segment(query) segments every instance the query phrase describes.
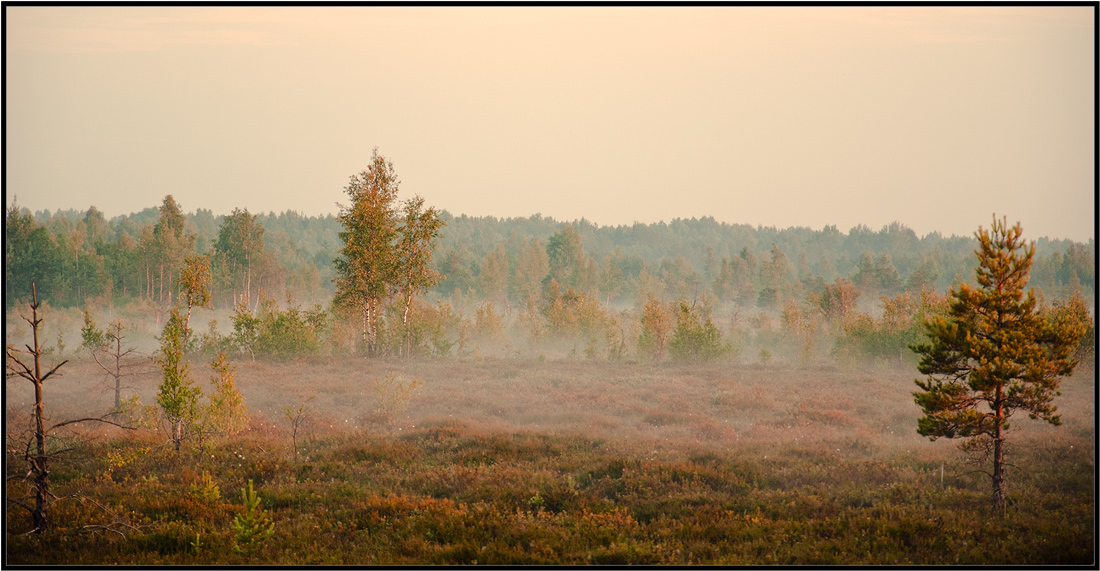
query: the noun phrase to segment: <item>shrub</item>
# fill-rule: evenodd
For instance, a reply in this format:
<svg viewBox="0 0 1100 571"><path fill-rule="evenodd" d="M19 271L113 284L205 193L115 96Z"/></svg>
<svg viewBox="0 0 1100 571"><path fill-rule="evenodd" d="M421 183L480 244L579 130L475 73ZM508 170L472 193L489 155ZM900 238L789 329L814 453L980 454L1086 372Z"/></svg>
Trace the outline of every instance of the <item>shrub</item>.
<svg viewBox="0 0 1100 571"><path fill-rule="evenodd" d="M392 421L397 414L405 410L412 396L414 390L424 385L417 377L405 383L396 377L395 373L391 371L383 378L374 380L373 389L378 399L375 412L387 422Z"/></svg>
<svg viewBox="0 0 1100 571"><path fill-rule="evenodd" d="M206 419L212 432L216 434L233 434L242 430L247 426L248 418L247 410L243 403L243 397L235 386L233 369L225 354L220 352L210 365L215 374L211 379L212 391L209 396L209 403L206 409Z"/></svg>
<svg viewBox="0 0 1100 571"><path fill-rule="evenodd" d="M904 366L914 364L917 360L908 347L926 340L924 322L933 315L942 314L946 311L946 298L926 289L918 297L905 292L892 298L882 297L883 315L879 321L864 313L858 313L845 320L841 333L836 340L834 355L843 361L850 363L860 359L876 359Z"/></svg>
<svg viewBox="0 0 1100 571"><path fill-rule="evenodd" d="M487 301L475 310L475 333L479 339L495 340L501 338L504 332L504 326L503 319L496 312L492 301Z"/></svg>
<svg viewBox="0 0 1100 571"><path fill-rule="evenodd" d="M261 302L260 318L261 322L259 332L256 339L256 353L284 360L315 355L320 352L320 337L326 322L326 314L319 306L310 312L301 312L298 307L292 306L282 311L277 310L273 301L268 298Z"/></svg>
<svg viewBox="0 0 1100 571"><path fill-rule="evenodd" d="M672 319L665 307L653 297L649 297L643 309L640 321L642 331L638 340L638 346L639 352L643 357L658 361L663 359L668 342L668 336L672 326Z"/></svg>
<svg viewBox="0 0 1100 571"><path fill-rule="evenodd" d="M1096 344L1095 335L1095 318L1089 314L1089 308L1079 295L1075 294L1067 300L1060 300L1055 302L1047 317L1048 321L1052 323L1062 321L1076 324L1084 329L1085 333L1081 338L1074 352L1074 358L1078 360L1080 364L1091 371L1094 365Z"/></svg>
<svg viewBox="0 0 1100 571"><path fill-rule="evenodd" d="M681 302L677 317L676 327L669 342L669 353L675 361L686 362L709 361L723 356L731 351L732 345L728 342L723 342L720 330L714 326L709 315L705 316L705 321L701 322L700 309Z"/></svg>

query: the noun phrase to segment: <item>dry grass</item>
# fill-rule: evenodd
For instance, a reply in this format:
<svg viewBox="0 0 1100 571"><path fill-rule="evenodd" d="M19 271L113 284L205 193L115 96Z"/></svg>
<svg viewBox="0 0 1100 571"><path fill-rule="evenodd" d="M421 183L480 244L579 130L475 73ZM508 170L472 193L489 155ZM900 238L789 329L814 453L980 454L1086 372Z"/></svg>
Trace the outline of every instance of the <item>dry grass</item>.
<svg viewBox="0 0 1100 571"><path fill-rule="evenodd" d="M1009 489L1018 506L1014 521L969 517L985 509L989 482L974 474L952 441L931 442L916 434L913 372L715 365L677 366L630 362L548 361L470 357L420 361L317 358L283 363L237 361L236 382L253 417L248 433L214 447L207 458L173 456L155 431L126 436L113 429L81 428L92 454L110 461L86 459L56 471L58 491L76 487L130 508L147 528L96 556L99 563L248 563L230 554L227 527L237 505L197 505L185 492L208 467L222 484L222 498L235 497L247 479L255 479L266 506L276 511L276 535L261 561L286 564L515 563L1047 563L1087 557L1093 499L1095 378L1084 374L1064 380L1058 402L1066 424L1058 428L1019 417L1013 421ZM100 375L92 362L78 358L47 384L45 400L54 419L101 413L111 406L113 396L98 388ZM69 530L60 535L14 542L19 561L64 564L93 556L95 543ZM423 380L403 412L389 423L374 416L373 380L392 372L401 380ZM26 384L8 380L8 433L27 422L31 393ZM298 434L300 456L291 450L291 424L283 412L307 402L311 413ZM94 509L71 506L59 509L58 521L98 521ZM156 376L135 380L142 402L155 403ZM194 379L208 386L209 366L199 359L191 364ZM191 555L187 543L201 532L208 550ZM18 528L23 514L9 511L9 528ZM1049 549L1038 543L1037 533L1058 540ZM1027 540L1030 553L1018 555L1019 542Z"/></svg>
<svg viewBox="0 0 1100 571"><path fill-rule="evenodd" d="M949 441L931 442L915 433L919 410L912 400L914 373L890 370L864 372L825 368L813 370L776 367L768 370L736 365L675 366L625 362L545 361L477 358L416 361L316 358L284 363L236 361L236 382L255 423L289 435L290 425L283 412L307 400L312 413L307 426L313 433L360 430L395 434L442 418L502 432L529 431L600 438L621 445L674 452L688 446L717 451L792 445L837 449L841 443L859 448L864 456L890 455L903 451L947 462L960 456ZM89 360L77 358L46 386L45 398L52 416L57 419L98 414L110 408L112 395L102 389L101 375ZM1022 417L1012 419L1014 438L1056 439L1067 434L1093 440L1095 398L1092 378L1080 375L1064 380L1058 402L1065 426L1056 427ZM372 381L393 371L399 379L419 378L425 384L414 392L407 409L390 424L381 425L371 415L377 404ZM16 381L9 381L8 414L28 410L33 394ZM133 381L143 403L155 403L157 379L154 374ZM209 365L198 359L191 364L192 378L207 386Z"/></svg>

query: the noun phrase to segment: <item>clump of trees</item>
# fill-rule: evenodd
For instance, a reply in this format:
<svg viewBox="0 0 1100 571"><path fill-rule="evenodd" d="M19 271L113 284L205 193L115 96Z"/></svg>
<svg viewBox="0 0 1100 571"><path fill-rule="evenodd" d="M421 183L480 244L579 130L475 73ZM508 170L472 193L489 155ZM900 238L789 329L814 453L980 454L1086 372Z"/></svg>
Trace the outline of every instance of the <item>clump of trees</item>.
<svg viewBox="0 0 1100 571"><path fill-rule="evenodd" d="M236 432L242 428L247 416L241 396L235 388L231 366L225 353L220 352L210 365L216 375L212 378L213 390L206 405L200 403L204 390L191 379L188 353L193 353L201 341L206 346L220 346L216 334L201 340L196 339L190 326L191 309L196 306L207 307L211 300L210 288L212 281L208 258L200 256L190 256L184 262L178 280L180 293L159 338L160 346L156 359L162 373L162 381L158 388L157 401L167 427L167 431L176 451L180 453L183 440L193 437L203 446L208 435Z"/></svg>
<svg viewBox="0 0 1100 571"><path fill-rule="evenodd" d="M343 246L334 262L337 274L334 306L360 313L362 320L362 334L366 356L382 355L379 332L383 325L383 310L389 297L399 295L403 302L402 324L405 331L405 342L402 353L408 357L411 353L412 326L410 321L415 297L438 281L440 275L429 266L438 236L444 224L433 207L425 209L423 198L414 197L399 208L397 204L399 181L391 162L381 155L376 147L367 170L353 176L345 190L351 200L350 204L341 207L338 219L345 229L339 234Z"/></svg>
<svg viewBox="0 0 1100 571"><path fill-rule="evenodd" d="M877 361L899 366L915 364L915 356L909 347L927 341L924 323L934 316L944 316L947 312L947 298L925 289L918 296L905 291L891 298L883 296L881 300L882 315L878 320L864 312L854 312L840 322L840 332L836 339L833 355L843 362L850 364L858 362L872 363Z"/></svg>

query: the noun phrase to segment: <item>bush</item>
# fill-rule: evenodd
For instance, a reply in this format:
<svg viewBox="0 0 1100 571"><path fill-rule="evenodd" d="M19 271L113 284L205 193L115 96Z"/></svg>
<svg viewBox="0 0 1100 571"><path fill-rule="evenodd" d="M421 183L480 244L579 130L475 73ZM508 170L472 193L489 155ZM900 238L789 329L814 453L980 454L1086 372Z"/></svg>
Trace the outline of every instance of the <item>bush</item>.
<svg viewBox="0 0 1100 571"><path fill-rule="evenodd" d="M910 346L926 341L924 323L933 315L946 312L946 298L929 291L923 291L918 298L906 292L892 298L882 297L883 315L879 321L864 313L858 313L845 320L841 334L837 337L834 355L850 363L860 359L876 359L904 366L914 366L918 358L910 350Z"/></svg>
<svg viewBox="0 0 1100 571"><path fill-rule="evenodd" d="M709 361L723 356L731 351L732 345L728 341L723 342L720 330L713 324L708 314L701 323L701 309L681 302L677 317L677 323L669 344L669 351L674 361L687 362Z"/></svg>
<svg viewBox="0 0 1100 571"><path fill-rule="evenodd" d="M296 305L280 311L277 307L273 299L264 297L260 305L259 325L255 339L255 353L281 360L317 355L321 349L321 338L327 323L327 313L318 305L310 312L302 312Z"/></svg>
<svg viewBox="0 0 1100 571"><path fill-rule="evenodd" d="M662 360L668 344L668 337L672 324L671 317L661 303L652 297L649 297L642 311L642 315L640 319L642 331L638 340L638 349L642 357L658 361Z"/></svg>

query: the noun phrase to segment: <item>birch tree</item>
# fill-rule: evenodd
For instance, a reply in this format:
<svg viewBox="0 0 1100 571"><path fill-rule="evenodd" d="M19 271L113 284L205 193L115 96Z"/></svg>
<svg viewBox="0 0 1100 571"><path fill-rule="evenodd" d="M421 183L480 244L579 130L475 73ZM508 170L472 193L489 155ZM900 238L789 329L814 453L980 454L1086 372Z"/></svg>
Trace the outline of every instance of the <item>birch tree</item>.
<svg viewBox="0 0 1100 571"><path fill-rule="evenodd" d="M397 284L401 291L404 303L403 322L406 334L405 353L406 357L411 356L411 316L414 296L418 293L430 288L439 282L440 274L429 267L436 240L445 224L434 208L424 208L424 198L415 196L405 203L403 223L399 230L399 240L396 247L397 267Z"/></svg>
<svg viewBox="0 0 1100 571"><path fill-rule="evenodd" d="M251 306L252 266L263 259L264 237L265 229L257 220L257 216L249 213L247 209L234 209L231 214L223 219L214 246L214 253L215 262L219 268L224 268L233 293L233 300L236 305L239 291L247 306Z"/></svg>
<svg viewBox="0 0 1100 571"><path fill-rule="evenodd" d="M343 245L335 261L336 277L335 303L361 312L363 334L368 356L375 356L379 350L377 331L381 308L396 270L397 255L394 245L398 230L398 222L394 207L397 197L399 182L392 163L379 154L375 148L368 169L352 176L345 190L351 201L347 206L339 205L338 219L345 229L339 235Z"/></svg>

